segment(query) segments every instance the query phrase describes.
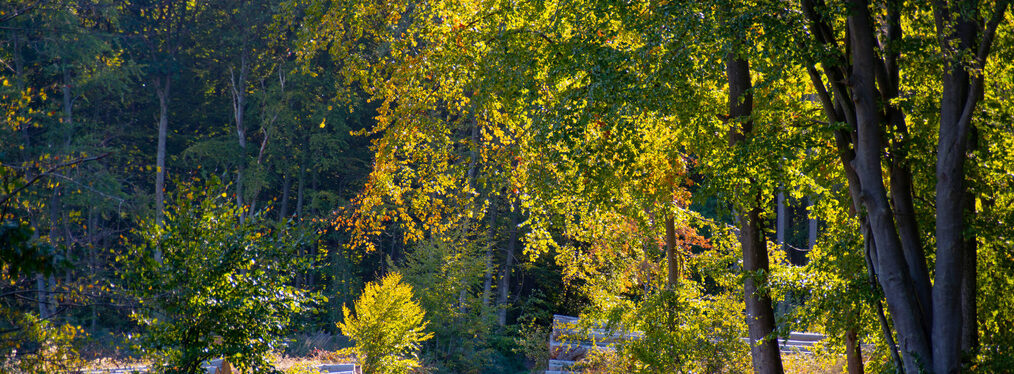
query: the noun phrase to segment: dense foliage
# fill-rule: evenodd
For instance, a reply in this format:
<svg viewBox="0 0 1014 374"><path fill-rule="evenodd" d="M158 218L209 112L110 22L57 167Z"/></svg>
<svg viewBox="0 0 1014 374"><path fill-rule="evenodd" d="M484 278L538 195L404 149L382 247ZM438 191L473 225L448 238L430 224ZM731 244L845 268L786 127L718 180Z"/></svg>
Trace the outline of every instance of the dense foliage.
<svg viewBox="0 0 1014 374"><path fill-rule="evenodd" d="M774 339L800 329L828 336L814 351L843 357L847 371L1001 372L1014 362L1013 248L1014 150L1014 33L1009 0L912 2L896 0L511 1L209 0L7 0L0 7L0 371L52 371L77 365L81 357L144 355L163 370L196 371L205 360L223 356L241 367L270 371L269 353L286 351L287 339L317 332L349 335L324 350L353 343L367 368L448 372L515 372L541 368L551 354L543 349L554 314L577 315L637 338L589 360L624 370L646 372L783 372L787 367Z"/></svg>
<svg viewBox="0 0 1014 374"><path fill-rule="evenodd" d="M143 353L160 370L183 373L202 372L201 363L222 356L241 370L263 371L270 368L268 355L281 349L294 317L311 307L313 294L290 285L293 279L307 270L308 261L294 256L307 239L314 239L299 229L269 221L255 213L240 222L241 212L223 191L222 186L214 181L182 187L169 200L162 225L143 222L137 232L138 240L118 261L124 290L138 303L130 316L145 330L141 343Z"/></svg>
<svg viewBox="0 0 1014 374"><path fill-rule="evenodd" d="M420 366L417 354L421 343L432 338L434 334L424 332L429 322L425 320L425 312L413 298L412 287L402 282L401 274L395 272L387 275L376 283L368 283L359 299L355 302L355 316L348 308L343 306L344 322L337 324L341 331L355 342L354 352L359 357L365 371L373 373L406 373Z"/></svg>

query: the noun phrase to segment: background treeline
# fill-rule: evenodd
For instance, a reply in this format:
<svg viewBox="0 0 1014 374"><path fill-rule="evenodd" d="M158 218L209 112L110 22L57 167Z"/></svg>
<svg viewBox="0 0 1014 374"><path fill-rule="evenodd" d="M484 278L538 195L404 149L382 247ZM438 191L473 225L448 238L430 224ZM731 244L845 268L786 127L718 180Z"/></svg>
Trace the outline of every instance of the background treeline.
<svg viewBox="0 0 1014 374"><path fill-rule="evenodd" d="M469 244L468 255L448 264L445 257L408 256L404 231L390 223L371 239L372 250L346 246L350 241L346 210L361 191L375 158L369 148L371 135L352 133L373 127L377 107L329 53L297 54L305 41L304 13L315 5L280 1L4 1L0 6L3 124L0 145L3 179L3 274L0 344L5 370L54 370L69 364L53 347L78 350L83 358L139 356L138 336L151 335L167 341L184 339L186 331L157 330L145 314L143 302L162 302L152 318L173 319L169 310L196 312L174 301L156 287L189 287L184 279L153 278L149 270L187 274L187 266L259 231L268 236L302 232L290 252L253 251L236 260L266 259L291 272L263 279L269 286L242 290L252 300L260 290L279 291L292 287L317 295L312 311L304 309L282 329L262 332L294 338L286 353L306 356L312 348L337 349L350 343L338 335L342 304L350 306L366 283L401 268L419 289L454 290L454 300L446 300L443 293L421 295L438 336L426 351L431 364L449 371L524 370L524 353L518 347L520 321L547 324L553 312L577 314L581 297L563 286L560 268L550 260L529 261L497 252L486 264L479 253L520 245L517 232L506 229L508 222L521 220L502 204L482 239L489 244ZM160 227L186 231L200 226L217 233L200 233L189 243L159 242ZM197 225L201 216L237 215L236 228ZM208 329L207 334L223 334L220 326L203 325L185 315L175 322ZM218 315L240 327L258 316ZM212 199L223 208L184 208ZM485 282L482 302L468 285ZM175 261L164 245L187 249ZM529 343L540 350L545 333ZM159 266L144 262L145 257L159 259ZM202 280L209 289L215 287L211 277Z"/></svg>

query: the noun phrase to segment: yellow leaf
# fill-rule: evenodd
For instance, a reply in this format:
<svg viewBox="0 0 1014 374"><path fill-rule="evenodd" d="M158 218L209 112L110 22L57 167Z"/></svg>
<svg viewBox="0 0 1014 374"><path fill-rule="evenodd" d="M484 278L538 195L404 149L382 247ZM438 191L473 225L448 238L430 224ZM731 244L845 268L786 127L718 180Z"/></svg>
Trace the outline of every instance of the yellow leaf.
<svg viewBox="0 0 1014 374"><path fill-rule="evenodd" d="M325 117L321 122L319 126L320 128L324 128L325 127L326 119Z"/></svg>

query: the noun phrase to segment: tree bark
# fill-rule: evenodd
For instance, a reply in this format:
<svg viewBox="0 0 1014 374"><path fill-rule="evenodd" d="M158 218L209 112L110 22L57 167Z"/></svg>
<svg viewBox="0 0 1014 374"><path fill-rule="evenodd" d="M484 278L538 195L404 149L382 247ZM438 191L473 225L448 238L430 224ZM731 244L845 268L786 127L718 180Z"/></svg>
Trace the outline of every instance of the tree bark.
<svg viewBox="0 0 1014 374"><path fill-rule="evenodd" d="M511 225L509 229L509 236L506 249L505 264L500 279L498 305L498 324L505 327L507 319L507 308L509 300L514 253L515 251L518 233L517 227L518 225L518 211L519 207L513 206L511 211L510 218Z"/></svg>
<svg viewBox="0 0 1014 374"><path fill-rule="evenodd" d="M788 223L788 206L787 208L785 193L781 190L785 187L780 187L776 197L776 241L781 250L785 251L787 256L791 260L791 254L787 245L786 244L786 238Z"/></svg>
<svg viewBox="0 0 1014 374"><path fill-rule="evenodd" d="M161 77L157 77L155 81L156 91L158 97L160 110L158 125L158 138L157 149L156 172L155 197L156 201L156 224L161 226L164 214L164 205L165 183L166 167L165 163L166 155L166 144L168 121L168 108L170 97L170 92L171 82L169 74ZM154 256L156 261L161 262L162 253L160 248L156 248Z"/></svg>
<svg viewBox="0 0 1014 374"><path fill-rule="evenodd" d="M863 233L864 259L866 262L868 280L872 289L878 289L879 285L875 264L877 262L874 256L876 252L875 240L868 222L865 218L861 218L861 229ZM905 367L898 348L893 336L892 331L884 312L883 304L879 298L875 302L875 310L877 313L882 335L887 345L898 373L903 372ZM857 199L853 200L854 205L859 204Z"/></svg>
<svg viewBox="0 0 1014 374"><path fill-rule="evenodd" d="M825 73L832 85L833 96L825 89L824 84L814 66L808 66L808 72L826 115L831 122L838 123L847 122L853 130L849 131L840 129L835 131L834 135L839 158L843 168L849 191L851 203L849 207L850 215L860 221L868 279L872 289L880 288L875 264L878 264L875 240L866 217L860 215L862 204L862 186L854 166L856 154L852 146L857 137L855 130L855 116L852 108L850 94L841 87L843 76L837 67L825 66ZM884 339L898 371L904 370L904 365L885 314L882 302L878 299L875 306ZM825 45L832 44L832 40L828 37L834 33L815 12L817 5L813 0L803 0L804 12L811 23L811 28L815 30L823 30L823 35L817 35L818 42ZM822 2L816 1L822 6Z"/></svg>
<svg viewBox="0 0 1014 374"><path fill-rule="evenodd" d="M977 237L974 233L967 236L964 246L966 254L963 258L963 265L961 285L961 311L962 315L961 338L961 344L960 348L963 355L973 354L978 348L977 293L977 255L978 246ZM966 189L965 196L965 217L970 222L974 222L976 214L976 194ZM979 149L978 132L975 127L971 127L968 139L970 152Z"/></svg>
<svg viewBox="0 0 1014 374"><path fill-rule="evenodd" d="M905 368L909 373L917 373L922 369L929 368L934 359L931 353L929 335L926 327L927 315L920 306L916 290L902 248L892 209L888 202L881 161L883 121L878 110L875 83L876 61L875 46L868 6L865 0L850 0L848 21L853 68L851 73L852 99L856 112L856 127L858 135L856 146L856 170L862 186L861 198L866 210L876 245L880 283L885 293L894 323L899 333Z"/></svg>
<svg viewBox="0 0 1014 374"><path fill-rule="evenodd" d="M305 183L306 165L308 157L308 151L304 151L304 154L299 164L299 173L297 183L297 190L296 209L295 213L297 217L301 218L303 213Z"/></svg>
<svg viewBox="0 0 1014 374"><path fill-rule="evenodd" d="M246 131L244 121L244 116L246 93L246 75L247 67L245 50L241 52L241 60L238 78L234 72L230 67L230 81L232 97L232 102L237 138L240 149L240 156L238 162L236 176L236 201L240 211L240 223L244 223L246 212L244 205L243 187L244 177L243 177L246 161Z"/></svg>
<svg viewBox="0 0 1014 374"><path fill-rule="evenodd" d="M284 224L289 214L288 209L289 196L291 187L291 179L288 173L283 174L282 193L279 211L279 222Z"/></svg>
<svg viewBox="0 0 1014 374"><path fill-rule="evenodd" d="M849 67L836 57L840 66L825 66L825 72L837 97L851 97L854 106L840 112L856 130L852 142L856 147L856 170L861 183L859 198L867 211L872 233L865 238L875 244L872 254L901 342L905 371L912 373L928 370L940 374L960 371L960 346L971 344L972 321L967 314L973 314L973 295L974 254L969 253L972 242L964 237L965 174L964 167L966 141L975 107L982 94L982 75L969 75L984 66L997 27L1004 19L1009 0L995 2L995 11L984 28L979 22L977 1L933 2L937 31L945 61L936 165L936 258L933 287L929 282L912 201L912 178L907 163L904 144L909 138L902 111L889 102L897 97L899 77L897 41L901 40L901 2L888 0L886 25L875 28L886 33L887 42L878 45L875 40L867 0L852 0L849 5L847 50L854 66ZM829 25L814 11L823 7L823 0L803 0L803 8L815 38L820 44L838 46ZM887 123L894 129L888 166L891 174L890 205L886 199L881 155L885 146L881 124ZM825 111L834 119L834 114L825 98ZM970 70L965 56L974 55ZM851 85L851 92L840 87L844 83ZM811 78L816 69L810 69Z"/></svg>
<svg viewBox="0 0 1014 374"><path fill-rule="evenodd" d="M667 212L664 224L665 226L666 256L668 268L668 275L667 284L669 288L674 290L678 288L680 276L680 260L676 250L676 245L674 216L672 212Z"/></svg>
<svg viewBox="0 0 1014 374"><path fill-rule="evenodd" d="M484 280L482 298L483 307L488 307L492 293L493 267L493 249L496 243L495 236L495 225L497 212L495 201L491 199L488 210L489 219L487 235L487 242L484 261L485 261Z"/></svg>
<svg viewBox="0 0 1014 374"><path fill-rule="evenodd" d="M948 61L943 79L937 153L936 178L936 226L937 256L933 294L934 319L932 328L933 350L933 369L937 374L954 373L960 369L960 354L962 342L962 311L961 294L966 255L964 231L964 222L966 194L964 165L966 157L968 126L961 121L967 105L974 106L978 98L971 85L971 78L959 54L963 51L971 51L978 35L977 24L978 12L974 2L959 2L948 4L937 4L934 10L942 49ZM971 13L961 9L947 9L949 5L958 8L971 4L976 11Z"/></svg>
<svg viewBox="0 0 1014 374"><path fill-rule="evenodd" d="M847 330L845 338L846 351L847 371L848 374L863 374L864 372L861 350L856 330L854 328Z"/></svg>
<svg viewBox="0 0 1014 374"><path fill-rule="evenodd" d="M887 11L886 42L882 52L883 58L882 68L877 70L881 96L881 102L885 109L887 123L892 127L895 134L891 139L891 155L889 160L891 201L898 227L902 249L916 292L920 308L924 311L927 320L932 320L931 295L931 287L926 258L921 241L912 197L913 191L912 173L910 168L905 144L910 138L904 113L893 101L899 96L900 69L897 63L900 55L897 43L902 42L901 12L902 4L901 0L889 0L886 4Z"/></svg>
<svg viewBox="0 0 1014 374"><path fill-rule="evenodd" d="M66 68L66 66L62 66L63 84L61 88L64 116L63 120L66 128L65 137L65 142L64 147L69 147L73 136L73 102L70 72Z"/></svg>
<svg viewBox="0 0 1014 374"><path fill-rule="evenodd" d="M769 261L763 237L761 218L761 197L759 192L753 196L752 207L745 213L738 216L744 270L747 275L744 282L746 313L746 321L749 328L749 335L754 373L782 373L783 369L777 341L774 335L775 319L770 296L765 292L757 292L757 289L765 284L769 270ZM729 87L728 97L730 120L739 121L740 129L736 129L734 125L729 134L730 145L735 145L745 140L747 135L752 131L752 85L749 61L731 52L726 57L726 71Z"/></svg>
<svg viewBox="0 0 1014 374"><path fill-rule="evenodd" d="M812 251L815 247L817 243L818 231L818 223L816 214L814 210L816 207L812 197L807 197L808 227L808 249Z"/></svg>

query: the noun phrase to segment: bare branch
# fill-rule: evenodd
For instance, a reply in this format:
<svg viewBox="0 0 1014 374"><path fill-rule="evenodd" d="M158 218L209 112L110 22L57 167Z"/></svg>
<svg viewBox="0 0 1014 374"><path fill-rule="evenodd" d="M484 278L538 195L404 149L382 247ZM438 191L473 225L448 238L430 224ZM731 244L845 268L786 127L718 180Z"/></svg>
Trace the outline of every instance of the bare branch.
<svg viewBox="0 0 1014 374"><path fill-rule="evenodd" d="M112 153L110 152L95 156L80 158L55 165L43 172L38 174L21 186L15 189L9 193L0 200L0 204L3 208L2 214L0 214L0 217L6 216L8 205L11 199L19 193L33 184L43 177L51 174L57 170L67 167L90 161L98 160L108 156Z"/></svg>

